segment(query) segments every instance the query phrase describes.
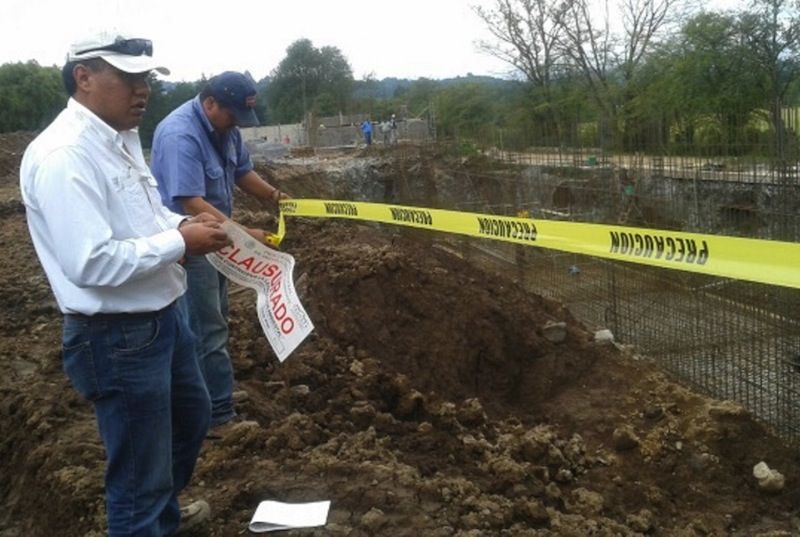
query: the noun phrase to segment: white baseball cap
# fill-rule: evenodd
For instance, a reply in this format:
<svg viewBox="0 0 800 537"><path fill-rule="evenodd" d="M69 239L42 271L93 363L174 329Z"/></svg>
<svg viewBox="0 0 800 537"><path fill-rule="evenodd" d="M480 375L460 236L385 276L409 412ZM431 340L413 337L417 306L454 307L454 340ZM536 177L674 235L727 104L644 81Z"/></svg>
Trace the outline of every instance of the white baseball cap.
<svg viewBox="0 0 800 537"><path fill-rule="evenodd" d="M77 41L70 46L66 61L71 62L97 58L101 58L119 70L130 73L141 73L155 70L164 75L168 75L170 71L166 67L162 66L152 57L153 51L152 41L148 39L130 37L116 33L101 32L87 38Z"/></svg>

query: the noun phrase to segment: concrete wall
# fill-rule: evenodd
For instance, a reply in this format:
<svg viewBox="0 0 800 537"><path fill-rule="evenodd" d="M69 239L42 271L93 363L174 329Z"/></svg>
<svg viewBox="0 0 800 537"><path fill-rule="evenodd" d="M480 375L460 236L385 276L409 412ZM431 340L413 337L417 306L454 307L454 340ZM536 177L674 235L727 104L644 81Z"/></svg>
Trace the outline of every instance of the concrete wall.
<svg viewBox="0 0 800 537"><path fill-rule="evenodd" d="M307 146L326 147L353 146L363 144L363 138L359 125L367 116L357 115L347 116L341 115L314 119L314 126L307 133L303 124L294 124L245 128L241 130L244 141L250 143L257 142L261 143L280 144L289 147ZM421 142L427 141L431 138L426 120L412 119L398 119L398 139L402 141ZM380 122L373 122L373 143L378 144L384 143L383 135L380 129Z"/></svg>
<svg viewBox="0 0 800 537"><path fill-rule="evenodd" d="M318 147L331 147L363 144L364 140L360 127L360 122L340 125L331 125L325 121L318 124L315 130L310 133L311 145ZM397 131L399 141L423 142L430 139L429 129L425 120L417 119L399 119L397 123ZM380 127L380 122L373 122L373 143L379 145L384 143L384 137Z"/></svg>
<svg viewBox="0 0 800 537"><path fill-rule="evenodd" d="M277 143L292 147L303 146L308 145L305 130L302 124L288 124L284 125L265 126L246 128L241 129L242 137L245 142L260 141L264 141L272 143Z"/></svg>

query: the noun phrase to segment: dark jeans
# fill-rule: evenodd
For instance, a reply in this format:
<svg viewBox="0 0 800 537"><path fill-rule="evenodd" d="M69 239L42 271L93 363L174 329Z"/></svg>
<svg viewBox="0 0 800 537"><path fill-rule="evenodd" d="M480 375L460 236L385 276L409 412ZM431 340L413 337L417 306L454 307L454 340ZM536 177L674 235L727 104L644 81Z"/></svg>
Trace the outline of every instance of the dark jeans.
<svg viewBox="0 0 800 537"><path fill-rule="evenodd" d="M93 403L100 433L106 449L107 463L105 482L109 537L162 537L176 532L180 521L178 494L188 484L209 425L210 401L197 362L193 339L184 313L176 307L169 307L161 311L149 314L89 317L68 315L64 319L63 350L65 372L78 392Z"/></svg>
<svg viewBox="0 0 800 537"><path fill-rule="evenodd" d="M191 328L196 337L196 349L201 370L210 396L212 408L211 427L221 425L235 416L233 399L234 377L233 367L227 347L229 334L228 325L228 308L227 279L212 266L204 256L186 256L184 267L187 272L188 291L180 301L180 306L187 309Z"/></svg>

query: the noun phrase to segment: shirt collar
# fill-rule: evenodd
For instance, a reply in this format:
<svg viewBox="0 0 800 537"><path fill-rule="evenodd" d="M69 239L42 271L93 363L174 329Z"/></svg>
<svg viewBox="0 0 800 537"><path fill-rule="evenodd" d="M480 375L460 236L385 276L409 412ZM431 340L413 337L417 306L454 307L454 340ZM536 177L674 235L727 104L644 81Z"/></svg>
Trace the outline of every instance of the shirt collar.
<svg viewBox="0 0 800 537"><path fill-rule="evenodd" d="M212 133L216 132L213 126L210 122L203 108L201 99L198 94L194 99L192 103L192 107L194 112L202 124L205 128L207 132Z"/></svg>
<svg viewBox="0 0 800 537"><path fill-rule="evenodd" d="M122 131L118 131L106 123L90 109L73 98L69 98L67 108L75 114L79 119L92 128L99 137L102 143L113 148L132 163L137 168L146 169L146 165L141 155L141 148L138 135L138 127Z"/></svg>
<svg viewBox="0 0 800 537"><path fill-rule="evenodd" d="M124 138L121 133L113 128L105 122L91 110L70 96L66 107L88 124L92 126L99 135L107 142L122 149L123 142ZM124 132L129 134L138 135L138 127Z"/></svg>

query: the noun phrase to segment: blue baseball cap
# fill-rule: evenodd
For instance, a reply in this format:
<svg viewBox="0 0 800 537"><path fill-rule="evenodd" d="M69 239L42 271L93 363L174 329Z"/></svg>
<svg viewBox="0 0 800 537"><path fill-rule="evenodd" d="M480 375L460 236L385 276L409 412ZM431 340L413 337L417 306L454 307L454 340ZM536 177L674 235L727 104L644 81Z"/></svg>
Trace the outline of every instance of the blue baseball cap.
<svg viewBox="0 0 800 537"><path fill-rule="evenodd" d="M257 89L254 82L239 72L227 71L211 78L208 82L209 94L223 107L230 110L234 115L237 127L251 127L259 125L255 110Z"/></svg>

